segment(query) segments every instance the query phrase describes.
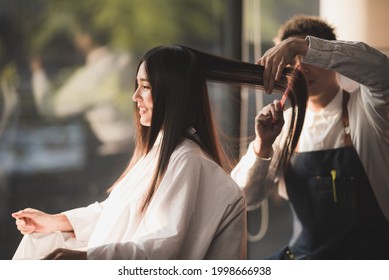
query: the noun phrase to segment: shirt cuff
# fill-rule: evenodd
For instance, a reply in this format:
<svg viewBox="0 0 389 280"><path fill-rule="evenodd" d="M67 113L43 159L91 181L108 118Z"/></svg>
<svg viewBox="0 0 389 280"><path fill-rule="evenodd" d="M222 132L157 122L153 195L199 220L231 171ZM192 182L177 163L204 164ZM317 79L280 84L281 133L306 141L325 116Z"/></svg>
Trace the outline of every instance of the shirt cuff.
<svg viewBox="0 0 389 280"><path fill-rule="evenodd" d="M92 204L87 207L83 207L70 210L63 212L63 213L68 219L73 228L76 239L80 241L88 241L92 231L94 227L98 217L101 211L101 205L97 202Z"/></svg>
<svg viewBox="0 0 389 280"><path fill-rule="evenodd" d="M329 68L329 64L331 60L335 46L333 42L310 36L307 36L305 39L309 41L308 49L306 55L302 57L302 62L308 64L315 65L315 66L327 69Z"/></svg>

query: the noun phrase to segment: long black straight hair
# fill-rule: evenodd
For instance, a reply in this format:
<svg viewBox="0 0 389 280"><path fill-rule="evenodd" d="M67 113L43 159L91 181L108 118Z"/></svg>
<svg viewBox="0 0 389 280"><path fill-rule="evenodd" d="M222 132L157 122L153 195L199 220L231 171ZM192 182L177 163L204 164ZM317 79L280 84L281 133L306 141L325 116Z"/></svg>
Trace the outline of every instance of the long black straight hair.
<svg viewBox="0 0 389 280"><path fill-rule="evenodd" d="M276 150L272 161L272 167L277 172L285 172L289 164L291 156L297 145L304 121L308 96L308 90L305 78L301 71L289 67L284 69L282 76L274 85L274 90L283 93L287 90L289 91L288 98L291 105L291 119L288 130L288 133L282 145L282 149ZM236 60L229 59L185 47L189 50L196 56L198 62L203 70L207 80L250 86L253 86L260 89L264 89L263 84L263 80L264 66L244 62Z"/></svg>
<svg viewBox="0 0 389 280"><path fill-rule="evenodd" d="M225 169L226 157L221 147L215 126L210 104L206 82L207 80L221 82L225 82L243 85L250 85L263 88L263 66L248 63L229 59L192 49L187 47L174 45L156 47L147 52L139 62L138 71L141 64L145 62L145 68L151 88L153 103L153 109L151 123L149 127L141 125L139 113L136 111L136 144L133 156L127 168L117 182L126 175L138 160L152 149L159 134L163 130L157 164L152 181L144 197L140 212L144 213L151 201L167 169L171 155L184 138L189 138L198 143L203 150L219 165ZM305 113L307 94L306 84L303 75L298 71L286 69L281 78L275 85L274 90L285 91L289 83L290 91L289 97L292 107L292 120L284 147L278 156L279 168L284 169L288 163L292 152L296 146L300 134ZM192 127L196 130L196 137L192 137L187 131Z"/></svg>

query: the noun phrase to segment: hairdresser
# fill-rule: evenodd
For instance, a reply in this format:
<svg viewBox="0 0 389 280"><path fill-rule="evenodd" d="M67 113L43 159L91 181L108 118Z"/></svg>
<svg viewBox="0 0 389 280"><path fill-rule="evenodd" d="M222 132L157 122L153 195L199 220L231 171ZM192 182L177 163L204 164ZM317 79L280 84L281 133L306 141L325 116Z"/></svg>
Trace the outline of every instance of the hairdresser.
<svg viewBox="0 0 389 280"><path fill-rule="evenodd" d="M389 59L381 52L363 43L336 41L334 28L318 17L299 15L289 20L280 28L277 45L266 52L257 63L265 66L264 85L267 93L272 93L274 83L278 80L283 69L288 66L297 67L304 73L308 87L308 104L303 127L298 144L285 170L274 170L274 155L282 146L288 120L288 110L284 111L281 103L277 101L263 108L257 115L255 124L256 138L250 145L247 153L233 171L232 175L245 192L247 197L248 209L258 207L262 201L276 190L290 202L294 213L301 226L298 236L278 253L268 258L281 259L389 259ZM350 93L342 89L337 72L353 80L360 85Z"/></svg>

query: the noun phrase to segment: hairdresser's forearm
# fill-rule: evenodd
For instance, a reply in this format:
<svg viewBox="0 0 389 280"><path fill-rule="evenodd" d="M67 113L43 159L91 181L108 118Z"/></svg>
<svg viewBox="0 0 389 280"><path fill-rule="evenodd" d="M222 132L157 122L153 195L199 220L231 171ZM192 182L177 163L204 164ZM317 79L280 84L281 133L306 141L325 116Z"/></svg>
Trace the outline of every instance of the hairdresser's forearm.
<svg viewBox="0 0 389 280"><path fill-rule="evenodd" d="M389 89L389 79L387 79L387 74L389 70L389 58L383 53L362 42L330 41L310 36L309 35L305 41L309 41L309 49L302 62L335 71L355 81L368 87L373 92L381 91L383 89Z"/></svg>
<svg viewBox="0 0 389 280"><path fill-rule="evenodd" d="M232 177L245 193L246 199L247 209L254 209L260 206L261 202L267 197L268 193L269 192L265 190L271 185L267 183L267 178L269 167L270 162L270 158L269 159L257 157L253 148L254 144L253 141L248 148L247 152L242 158L237 165L232 171L231 174ZM270 153L270 157L273 155Z"/></svg>
<svg viewBox="0 0 389 280"><path fill-rule="evenodd" d="M253 145L254 151L256 155L257 156L265 159L270 158L273 150L272 147L272 143L265 143L258 137L255 138Z"/></svg>

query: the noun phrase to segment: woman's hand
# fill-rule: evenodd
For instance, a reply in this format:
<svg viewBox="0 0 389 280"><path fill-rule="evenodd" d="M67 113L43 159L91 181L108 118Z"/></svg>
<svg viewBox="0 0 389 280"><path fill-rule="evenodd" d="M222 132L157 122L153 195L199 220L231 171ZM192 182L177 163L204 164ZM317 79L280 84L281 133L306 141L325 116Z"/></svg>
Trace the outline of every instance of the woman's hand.
<svg viewBox="0 0 389 280"><path fill-rule="evenodd" d="M283 111L281 104L278 100L274 100L274 102L264 107L257 115L255 119L255 128L256 138L254 142L254 149L258 157L267 158L271 156L272 146L275 140L280 133L284 124Z"/></svg>
<svg viewBox="0 0 389 280"><path fill-rule="evenodd" d="M61 248L55 250L54 251L42 259L45 260L86 260L87 258L87 252L85 251L80 251L72 250Z"/></svg>
<svg viewBox="0 0 389 280"><path fill-rule="evenodd" d="M14 213L12 215L16 220L17 229L23 234L29 234L34 232L41 233L50 233L56 231L72 231L73 229L70 223L65 215L61 214L52 215L35 209L27 208Z"/></svg>

